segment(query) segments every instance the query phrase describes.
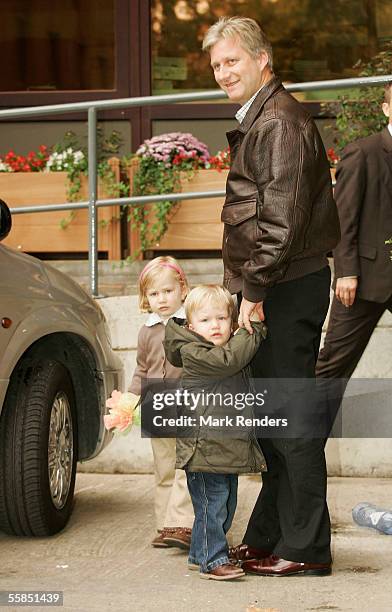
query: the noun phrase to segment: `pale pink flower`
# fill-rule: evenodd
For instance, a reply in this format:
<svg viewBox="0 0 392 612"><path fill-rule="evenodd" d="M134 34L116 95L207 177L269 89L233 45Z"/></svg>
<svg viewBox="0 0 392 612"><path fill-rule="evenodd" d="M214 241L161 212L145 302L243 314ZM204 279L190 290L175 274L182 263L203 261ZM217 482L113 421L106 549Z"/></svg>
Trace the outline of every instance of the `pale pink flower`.
<svg viewBox="0 0 392 612"><path fill-rule="evenodd" d="M135 414L135 410L139 402L139 396L129 393L122 393L114 389L110 398L107 398L106 405L109 409L109 414L104 416L104 422L105 428L109 430L113 429L118 433L127 433L131 430Z"/></svg>
<svg viewBox="0 0 392 612"><path fill-rule="evenodd" d="M111 408L116 408L118 405L123 394L119 391L117 390L113 390L111 396L111 397L106 400L106 407Z"/></svg>
<svg viewBox="0 0 392 612"><path fill-rule="evenodd" d="M202 165L207 163L210 156L208 148L206 144L200 141L190 133L173 132L156 136L146 140L140 146L136 152L137 155L143 158L152 158L156 160L171 163L176 154L182 153L198 159Z"/></svg>

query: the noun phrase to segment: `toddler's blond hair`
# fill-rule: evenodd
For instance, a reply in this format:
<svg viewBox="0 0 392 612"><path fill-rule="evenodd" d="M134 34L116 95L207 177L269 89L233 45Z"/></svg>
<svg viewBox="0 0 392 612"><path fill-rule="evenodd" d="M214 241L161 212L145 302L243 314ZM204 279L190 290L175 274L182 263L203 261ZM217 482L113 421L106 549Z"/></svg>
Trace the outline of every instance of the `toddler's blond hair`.
<svg viewBox="0 0 392 612"><path fill-rule="evenodd" d="M186 298L184 305L187 322L190 322L194 313L203 308L207 302L208 303L221 306L226 306L232 322L234 322L234 316L236 308L233 298L227 289L219 285L211 284L207 284L203 285L200 285L192 289Z"/></svg>
<svg viewBox="0 0 392 612"><path fill-rule="evenodd" d="M189 288L185 274L182 268L174 258L170 256L159 256L150 261L143 269L139 277L138 285L139 303L139 307L142 312L151 312L147 297L147 291L150 286L158 280L164 270L170 271L174 280L179 283L183 292L187 294L189 290Z"/></svg>

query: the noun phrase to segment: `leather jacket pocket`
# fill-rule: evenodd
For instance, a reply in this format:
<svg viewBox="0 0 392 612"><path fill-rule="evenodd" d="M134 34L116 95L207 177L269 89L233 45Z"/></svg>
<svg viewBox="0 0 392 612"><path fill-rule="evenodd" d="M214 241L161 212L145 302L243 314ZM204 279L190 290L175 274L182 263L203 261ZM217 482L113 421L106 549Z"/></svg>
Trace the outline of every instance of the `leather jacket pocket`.
<svg viewBox="0 0 392 612"><path fill-rule="evenodd" d="M224 205L221 215L221 219L224 224L223 253L223 259L231 266L235 267L242 264L249 259L250 255L256 244L257 230L257 202L255 198Z"/></svg>

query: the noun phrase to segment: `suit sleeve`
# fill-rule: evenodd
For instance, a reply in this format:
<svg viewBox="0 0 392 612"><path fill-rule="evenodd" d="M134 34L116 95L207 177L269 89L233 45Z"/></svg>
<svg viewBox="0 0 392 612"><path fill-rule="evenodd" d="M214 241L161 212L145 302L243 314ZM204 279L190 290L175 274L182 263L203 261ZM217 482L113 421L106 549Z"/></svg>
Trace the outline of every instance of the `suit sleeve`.
<svg viewBox="0 0 392 612"><path fill-rule="evenodd" d="M335 198L338 210L341 229L341 241L333 252L335 268L335 277L360 276L360 265L358 249L358 237L360 220L365 190L366 173L364 153L357 145L353 144L346 148L337 169L336 177Z"/></svg>
<svg viewBox="0 0 392 612"><path fill-rule="evenodd" d="M311 137L312 131L309 125L301 130L300 126L287 120L273 119L268 122L261 133L257 134L253 147L256 166L253 170L260 199L256 244L251 256L242 269L244 298L257 303L265 298L268 286L272 286L284 276L292 257L303 250L306 232L311 214L310 210L312 187L314 183L314 169L317 152L316 143Z"/></svg>
<svg viewBox="0 0 392 612"><path fill-rule="evenodd" d="M137 364L128 391L137 395L141 395L141 383L142 379L147 378L148 370L146 360L147 353L146 332L145 334L146 328L143 326L139 332L138 338L137 349L137 355L136 360Z"/></svg>
<svg viewBox="0 0 392 612"><path fill-rule="evenodd" d="M215 378L229 377L238 373L247 366L255 354L262 340L266 335L266 327L262 324L253 323L252 325L254 332L251 336L246 329L241 329L223 346L206 347L204 343L193 342L185 345L181 351L185 376L189 375L204 378Z"/></svg>

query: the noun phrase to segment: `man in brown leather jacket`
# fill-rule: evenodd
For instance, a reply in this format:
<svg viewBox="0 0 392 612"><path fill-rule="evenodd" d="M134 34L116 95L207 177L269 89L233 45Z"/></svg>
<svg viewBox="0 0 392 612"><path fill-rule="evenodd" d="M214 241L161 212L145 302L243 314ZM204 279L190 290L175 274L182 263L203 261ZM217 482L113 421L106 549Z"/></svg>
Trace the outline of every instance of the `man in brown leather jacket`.
<svg viewBox="0 0 392 612"><path fill-rule="evenodd" d="M253 362L254 376L258 378L305 379L314 378L322 326L329 304L330 273L326 255L339 241L339 223L332 192L328 162L320 136L312 119L298 102L286 91L272 70L272 49L263 32L253 19L235 17L221 19L208 30L202 47L209 52L215 79L231 100L242 105L237 114L238 127L227 134L232 159L222 216L224 224L223 255L225 270L224 284L230 291L242 294L238 324L251 331L250 316L255 309L267 324L268 334ZM323 438L298 438L293 430L286 438L259 439L269 470L263 476L263 487L251 516L242 544L232 551L232 556L242 562L245 570L253 574L286 576L296 574L326 575L331 572L330 525L326 497L326 470Z"/></svg>
<svg viewBox="0 0 392 612"><path fill-rule="evenodd" d="M384 113L389 119L389 125L379 133L356 141L347 146L337 169L337 179L335 194L342 230L342 240L334 251L335 280L334 284L335 292L324 347L320 352L316 370L318 376L328 378L349 378L357 365L382 314L387 310L392 311L392 277L391 246L386 243L392 236L392 82L385 87L385 98L382 106Z"/></svg>

